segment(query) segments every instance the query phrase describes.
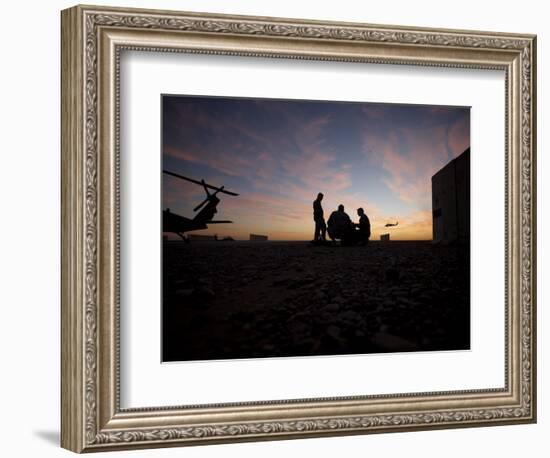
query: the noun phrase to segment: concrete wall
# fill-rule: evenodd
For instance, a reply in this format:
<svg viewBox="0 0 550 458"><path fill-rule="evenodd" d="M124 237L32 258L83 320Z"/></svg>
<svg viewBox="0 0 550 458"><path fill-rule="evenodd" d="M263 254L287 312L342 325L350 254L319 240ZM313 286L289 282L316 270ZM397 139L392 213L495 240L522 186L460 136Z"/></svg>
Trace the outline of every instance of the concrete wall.
<svg viewBox="0 0 550 458"><path fill-rule="evenodd" d="M458 240L468 240L470 236L470 149L468 148L459 156L451 161L432 177L432 199L433 221L433 240L437 242L450 242Z"/></svg>
<svg viewBox="0 0 550 458"><path fill-rule="evenodd" d="M250 241L266 241L268 240L268 236L266 235L264 235L250 234Z"/></svg>
<svg viewBox="0 0 550 458"><path fill-rule="evenodd" d="M217 236L213 235L193 234L192 234L188 234L188 236L190 240L199 241L215 241Z"/></svg>

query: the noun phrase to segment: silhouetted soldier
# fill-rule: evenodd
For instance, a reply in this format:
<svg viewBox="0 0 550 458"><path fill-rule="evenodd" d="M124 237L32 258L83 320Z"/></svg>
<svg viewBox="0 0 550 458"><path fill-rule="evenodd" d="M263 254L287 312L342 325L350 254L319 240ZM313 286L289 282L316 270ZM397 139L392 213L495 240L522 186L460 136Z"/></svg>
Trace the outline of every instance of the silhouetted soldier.
<svg viewBox="0 0 550 458"><path fill-rule="evenodd" d="M333 241L339 239L346 243L352 233L353 229L353 224L349 216L344 212L344 206L340 204L337 211L333 211L330 216L328 222L328 232L329 236Z"/></svg>
<svg viewBox="0 0 550 458"><path fill-rule="evenodd" d="M357 242L365 245L368 243L371 233L371 227L369 219L365 213L363 208L358 208L357 213L359 217L359 223L354 225L357 229Z"/></svg>
<svg viewBox="0 0 550 458"><path fill-rule="evenodd" d="M326 241L326 225L324 217L324 212L322 207L321 202L324 196L322 193L318 193L317 199L313 202L313 217L315 224L314 241L319 241L317 240Z"/></svg>

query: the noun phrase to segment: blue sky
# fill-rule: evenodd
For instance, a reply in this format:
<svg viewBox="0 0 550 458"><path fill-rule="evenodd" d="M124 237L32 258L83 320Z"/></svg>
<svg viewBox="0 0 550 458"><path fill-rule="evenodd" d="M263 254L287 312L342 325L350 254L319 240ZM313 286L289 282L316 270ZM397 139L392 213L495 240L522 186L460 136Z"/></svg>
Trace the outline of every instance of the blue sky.
<svg viewBox="0 0 550 458"><path fill-rule="evenodd" d="M239 192L239 197L224 196L215 219L232 219L236 224L212 226L201 233L230 235L237 239L247 239L250 233L268 234L272 240L311 240L313 231L312 202L319 191L325 194L323 205L326 217L342 202L352 218L357 219L355 211L359 206L365 208L373 227L373 239L386 230L384 224L398 220L399 224L392 232L392 239L431 239L431 176L470 146L470 110L466 107L457 107L362 103L164 95L162 99L163 168ZM200 187L163 175L163 207L181 215L192 216L194 207L205 195Z"/></svg>

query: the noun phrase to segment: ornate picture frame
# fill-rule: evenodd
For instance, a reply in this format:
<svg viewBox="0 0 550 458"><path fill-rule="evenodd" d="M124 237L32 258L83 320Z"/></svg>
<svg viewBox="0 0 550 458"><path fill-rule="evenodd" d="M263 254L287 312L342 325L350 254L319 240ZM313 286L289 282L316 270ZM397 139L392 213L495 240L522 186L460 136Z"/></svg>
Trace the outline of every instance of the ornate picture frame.
<svg viewBox="0 0 550 458"><path fill-rule="evenodd" d="M536 422L536 118L536 36L529 35L373 25L86 6L76 6L62 12L62 298L61 308L62 403L61 446L76 452L84 452L245 441L525 423ZM497 70L505 71L506 220L505 225L505 387L474 390L359 396L349 396L242 403L124 409L120 407L119 294L119 187L120 55L124 50L222 55Z"/></svg>

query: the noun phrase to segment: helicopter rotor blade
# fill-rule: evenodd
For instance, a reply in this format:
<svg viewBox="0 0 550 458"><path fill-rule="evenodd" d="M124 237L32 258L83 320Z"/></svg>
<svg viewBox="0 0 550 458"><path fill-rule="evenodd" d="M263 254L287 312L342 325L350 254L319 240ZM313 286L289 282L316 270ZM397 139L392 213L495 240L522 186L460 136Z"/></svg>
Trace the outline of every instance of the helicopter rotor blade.
<svg viewBox="0 0 550 458"><path fill-rule="evenodd" d="M223 185L221 188L209 184L204 182L204 180L198 181L173 172L167 170L163 170L163 173L167 174L198 185L203 186L210 189L229 195L233 196L237 196L240 194L225 190Z"/></svg>
<svg viewBox="0 0 550 458"><path fill-rule="evenodd" d="M223 186L217 190L213 193L212 192L211 196L215 196L220 192L224 192L224 186Z"/></svg>

